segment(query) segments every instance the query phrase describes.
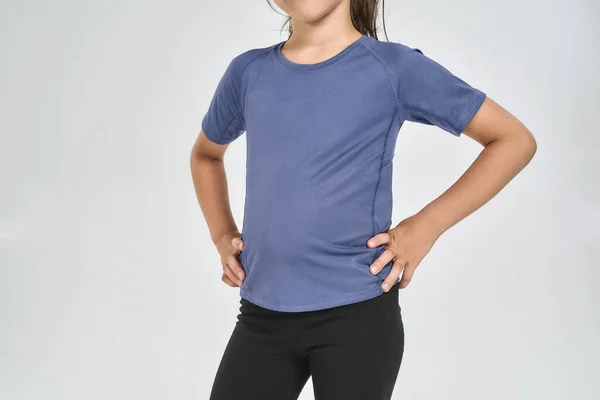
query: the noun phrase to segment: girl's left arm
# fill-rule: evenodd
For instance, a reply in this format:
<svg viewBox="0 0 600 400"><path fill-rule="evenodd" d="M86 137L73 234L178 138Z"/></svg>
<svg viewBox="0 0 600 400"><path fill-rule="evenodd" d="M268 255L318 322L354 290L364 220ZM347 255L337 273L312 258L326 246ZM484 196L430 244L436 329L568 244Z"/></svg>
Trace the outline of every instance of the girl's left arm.
<svg viewBox="0 0 600 400"><path fill-rule="evenodd" d="M386 292L397 280L402 272L401 288L406 287L410 281L416 268L442 233L475 211L491 199L515 177L531 160L537 149L536 141L529 129L513 115L490 98L486 97L480 108L462 132L485 147L471 165L451 187L416 214L402 221L392 229L374 236L368 241L367 246L376 247L385 244L387 248L372 265L371 272L376 275L388 262L393 261L393 268L381 287Z"/></svg>
<svg viewBox="0 0 600 400"><path fill-rule="evenodd" d="M513 115L487 96L480 109L466 127L463 134L480 143L484 148L468 169L463 174L451 187L421 210L417 215L425 221L439 235L472 213L490 200L516 176L532 159L537 149L537 143L529 129Z"/></svg>

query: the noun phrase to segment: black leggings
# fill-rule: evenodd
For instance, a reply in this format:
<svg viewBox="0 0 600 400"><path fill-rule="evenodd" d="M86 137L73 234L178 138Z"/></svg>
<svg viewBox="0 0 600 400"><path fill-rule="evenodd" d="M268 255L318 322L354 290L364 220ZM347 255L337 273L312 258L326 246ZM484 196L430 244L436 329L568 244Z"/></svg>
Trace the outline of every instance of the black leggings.
<svg viewBox="0 0 600 400"><path fill-rule="evenodd" d="M293 400L297 398L311 375L315 400L390 400L397 377L404 349L404 330L398 298L400 283L396 283L390 291L368 300L321 310L298 312L285 312L270 310L240 298L240 312L217 371L209 400Z"/></svg>

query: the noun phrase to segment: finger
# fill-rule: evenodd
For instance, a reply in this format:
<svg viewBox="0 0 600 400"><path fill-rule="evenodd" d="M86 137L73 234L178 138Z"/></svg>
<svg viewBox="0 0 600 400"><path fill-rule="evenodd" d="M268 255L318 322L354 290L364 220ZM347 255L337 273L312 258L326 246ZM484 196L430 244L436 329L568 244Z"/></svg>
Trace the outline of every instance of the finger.
<svg viewBox="0 0 600 400"><path fill-rule="evenodd" d="M388 263L394 259L395 255L395 254L391 249L387 249L371 264L370 268L370 272L374 275L378 274Z"/></svg>
<svg viewBox="0 0 600 400"><path fill-rule="evenodd" d="M390 236L387 232L383 232L374 236L367 241L367 246L371 248L377 247L381 245L386 244L390 242Z"/></svg>
<svg viewBox="0 0 600 400"><path fill-rule="evenodd" d="M236 275L228 264L226 262L223 267L223 271L236 285L240 286L243 284L242 283L241 279L237 276Z"/></svg>
<svg viewBox="0 0 600 400"><path fill-rule="evenodd" d="M234 237L231 242L232 246L237 250L243 250L243 241L242 239L238 237Z"/></svg>
<svg viewBox="0 0 600 400"><path fill-rule="evenodd" d="M394 262L389 274L388 275L385 279L381 286L384 291L388 292L394 283L396 282L402 271L402 266L401 262Z"/></svg>
<svg viewBox="0 0 600 400"><path fill-rule="evenodd" d="M221 280L229 286L233 287L237 287L237 285L223 272L221 279Z"/></svg>
<svg viewBox="0 0 600 400"><path fill-rule="evenodd" d="M402 275L402 278L400 282L400 288L405 288L410 282L415 270L417 268L412 266L408 265L404 268Z"/></svg>
<svg viewBox="0 0 600 400"><path fill-rule="evenodd" d="M229 255L227 258L227 263L229 267L237 277L238 278L243 280L245 274L243 269L241 266L237 257L233 255Z"/></svg>

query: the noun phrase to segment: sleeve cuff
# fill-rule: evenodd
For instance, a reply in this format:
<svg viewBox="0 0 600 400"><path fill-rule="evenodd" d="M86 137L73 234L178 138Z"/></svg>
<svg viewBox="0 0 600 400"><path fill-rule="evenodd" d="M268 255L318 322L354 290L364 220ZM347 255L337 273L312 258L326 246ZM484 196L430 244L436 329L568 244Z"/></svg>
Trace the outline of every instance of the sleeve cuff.
<svg viewBox="0 0 600 400"><path fill-rule="evenodd" d="M474 92L457 121L455 127L455 131L453 132L457 137L461 135L465 128L472 119L479 109L486 97L486 94L482 91L478 89L474 88Z"/></svg>
<svg viewBox="0 0 600 400"><path fill-rule="evenodd" d="M214 143L223 145L224 144L228 144L232 141L218 135L217 133L204 117L201 124L201 126L203 131L205 135L210 141Z"/></svg>

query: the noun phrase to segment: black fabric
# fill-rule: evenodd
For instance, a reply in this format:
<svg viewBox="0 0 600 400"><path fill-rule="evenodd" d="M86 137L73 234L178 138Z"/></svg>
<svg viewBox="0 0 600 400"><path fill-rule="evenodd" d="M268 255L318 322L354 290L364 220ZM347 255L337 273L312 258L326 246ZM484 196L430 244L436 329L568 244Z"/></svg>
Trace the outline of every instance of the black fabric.
<svg viewBox="0 0 600 400"><path fill-rule="evenodd" d="M315 400L390 400L398 374L404 349L404 330L399 302L399 282L390 290L368 300L320 310L299 312L287 312L265 309L240 297L240 308L236 323L217 370L209 400L296 400L311 375Z"/></svg>

